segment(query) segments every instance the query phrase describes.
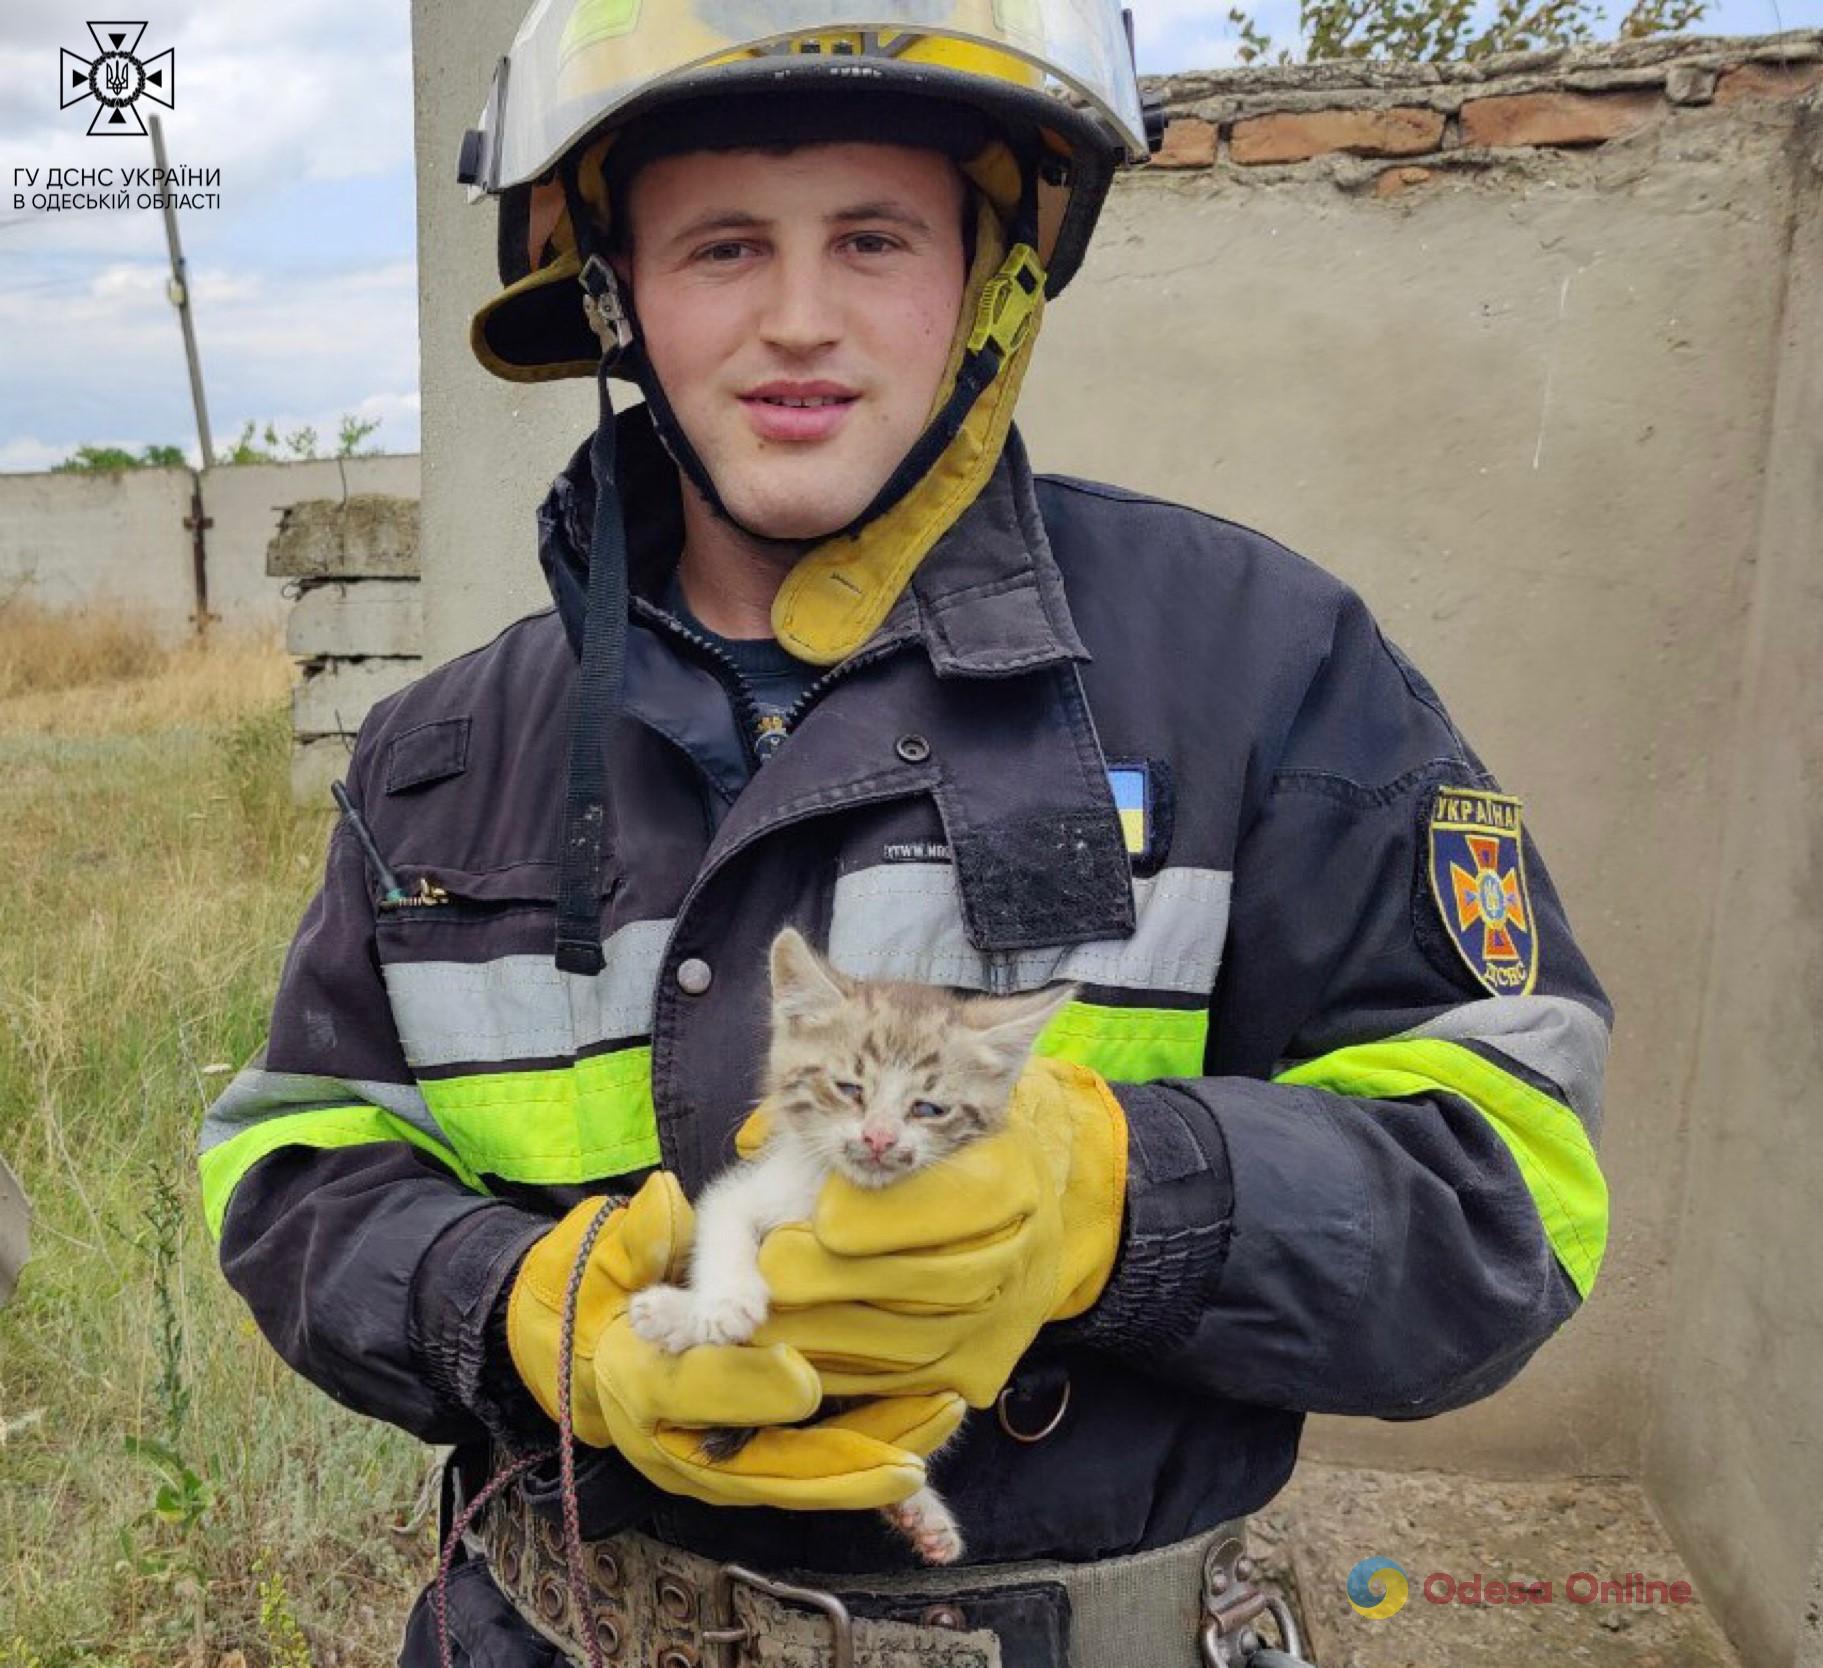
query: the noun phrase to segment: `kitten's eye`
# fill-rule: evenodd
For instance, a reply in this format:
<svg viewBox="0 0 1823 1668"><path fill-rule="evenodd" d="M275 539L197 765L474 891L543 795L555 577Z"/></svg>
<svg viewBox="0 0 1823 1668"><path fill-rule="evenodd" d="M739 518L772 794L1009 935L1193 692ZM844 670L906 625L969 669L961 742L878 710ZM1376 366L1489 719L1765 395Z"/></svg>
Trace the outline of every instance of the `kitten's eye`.
<svg viewBox="0 0 1823 1668"><path fill-rule="evenodd" d="M855 1104L860 1104L864 1098L864 1091L861 1085L848 1081L837 1081L834 1086L842 1095Z"/></svg>
<svg viewBox="0 0 1823 1668"><path fill-rule="evenodd" d="M928 1101L920 1101L913 1103L909 1110L909 1117L923 1119L935 1119L947 1116L947 1109Z"/></svg>

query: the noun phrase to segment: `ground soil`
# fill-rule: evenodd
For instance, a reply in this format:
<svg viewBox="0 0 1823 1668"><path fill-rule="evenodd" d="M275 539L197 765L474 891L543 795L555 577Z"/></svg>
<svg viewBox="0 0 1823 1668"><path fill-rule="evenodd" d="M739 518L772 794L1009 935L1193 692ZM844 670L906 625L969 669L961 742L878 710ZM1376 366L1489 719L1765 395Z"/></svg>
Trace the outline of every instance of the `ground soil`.
<svg viewBox="0 0 1823 1668"><path fill-rule="evenodd" d="M1250 1549L1295 1598L1307 1630L1306 1651L1323 1668L1532 1668L1740 1668L1699 1590L1690 1602L1570 1602L1565 1581L1580 1572L1618 1583L1630 1573L1656 1581L1696 1583L1635 1483L1613 1478L1525 1482L1481 1479L1434 1472L1392 1473L1304 1461L1283 1493L1250 1520ZM1348 1571L1367 1556L1391 1558L1408 1573L1409 1600L1397 1614L1375 1620L1356 1615L1345 1592ZM1432 1603L1422 1593L1425 1577L1441 1572L1462 1583L1473 1577L1550 1584L1550 1601L1509 1604Z"/></svg>

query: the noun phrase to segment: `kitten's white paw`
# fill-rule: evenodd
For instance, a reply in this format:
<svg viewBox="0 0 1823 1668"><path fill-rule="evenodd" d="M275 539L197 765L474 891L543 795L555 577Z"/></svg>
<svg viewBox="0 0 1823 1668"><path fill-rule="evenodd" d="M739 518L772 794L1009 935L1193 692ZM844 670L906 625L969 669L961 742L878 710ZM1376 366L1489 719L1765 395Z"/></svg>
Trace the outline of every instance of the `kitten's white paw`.
<svg viewBox="0 0 1823 1668"><path fill-rule="evenodd" d="M745 1343L764 1321L769 1311L770 1291L764 1280L756 1274L751 1279L718 1284L696 1294L696 1316L700 1342L730 1344Z"/></svg>
<svg viewBox="0 0 1823 1668"><path fill-rule="evenodd" d="M769 1309L769 1288L757 1275L750 1281L720 1284L704 1292L671 1285L653 1285L633 1295L627 1312L635 1334L673 1354L703 1344L744 1343L764 1320Z"/></svg>
<svg viewBox="0 0 1823 1668"><path fill-rule="evenodd" d="M698 1303L695 1293L674 1285L655 1285L635 1293L629 1302L628 1315L630 1324L636 1335L670 1353L679 1353L703 1340L699 1335Z"/></svg>
<svg viewBox="0 0 1823 1668"><path fill-rule="evenodd" d="M941 1497L933 1490L925 1487L900 1504L885 1509L885 1516L911 1541L922 1562L932 1565L944 1565L959 1561L965 1548L956 1518Z"/></svg>

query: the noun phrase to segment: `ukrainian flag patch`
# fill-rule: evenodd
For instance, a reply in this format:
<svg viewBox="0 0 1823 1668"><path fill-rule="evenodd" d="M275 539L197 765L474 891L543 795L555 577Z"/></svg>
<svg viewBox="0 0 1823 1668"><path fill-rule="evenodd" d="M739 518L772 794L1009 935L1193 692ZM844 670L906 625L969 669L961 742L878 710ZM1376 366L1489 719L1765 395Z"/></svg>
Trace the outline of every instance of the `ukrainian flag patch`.
<svg viewBox="0 0 1823 1668"><path fill-rule="evenodd" d="M1156 761L1123 761L1108 765L1107 774L1122 831L1123 843L1136 873L1152 873L1163 860L1170 833L1170 776L1167 767Z"/></svg>

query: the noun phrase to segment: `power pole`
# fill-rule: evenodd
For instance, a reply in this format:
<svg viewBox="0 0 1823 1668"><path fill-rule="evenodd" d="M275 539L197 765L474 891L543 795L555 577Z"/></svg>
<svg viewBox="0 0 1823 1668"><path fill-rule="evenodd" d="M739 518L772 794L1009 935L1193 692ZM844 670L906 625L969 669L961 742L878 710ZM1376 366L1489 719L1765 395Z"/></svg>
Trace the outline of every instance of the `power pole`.
<svg viewBox="0 0 1823 1668"><path fill-rule="evenodd" d="M185 263L181 248L177 219L169 191L160 189L172 274L168 287L169 298L178 310L184 339L203 466L210 469L214 463L205 397L188 293ZM168 171L160 117L152 113L149 119L156 167L162 175Z"/></svg>
<svg viewBox="0 0 1823 1668"><path fill-rule="evenodd" d="M211 435L176 214L169 189L160 186L164 220L172 272L166 293L178 311L185 347L203 469L214 467ZM209 617L205 531L211 523L204 513L199 474L193 474L191 513L184 524L192 533L195 620L198 633L206 632ZM156 114L150 114L150 129L156 169L161 180L169 173L160 119Z"/></svg>

